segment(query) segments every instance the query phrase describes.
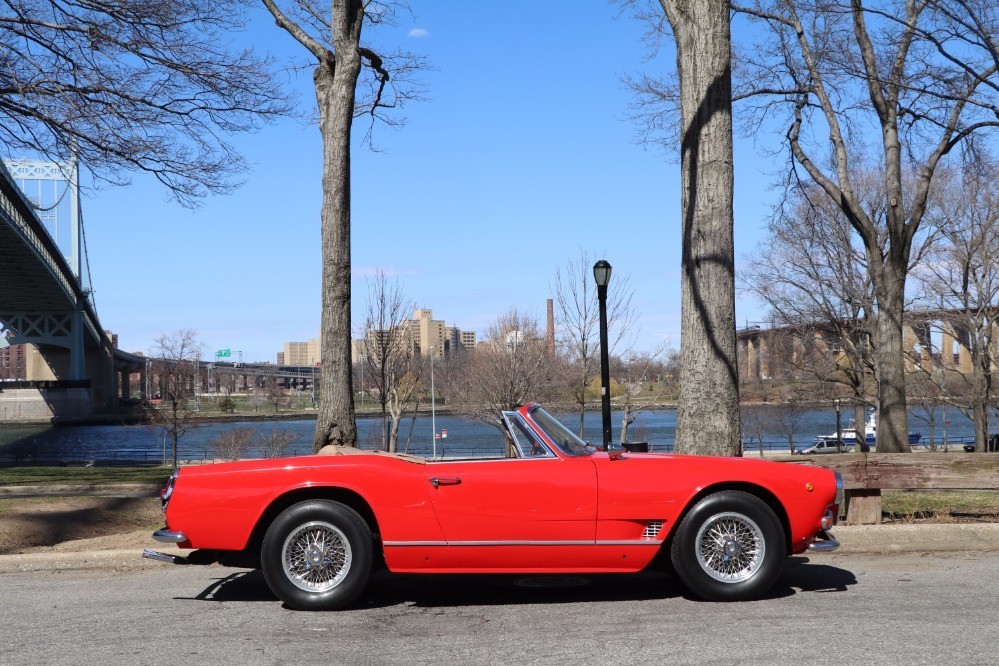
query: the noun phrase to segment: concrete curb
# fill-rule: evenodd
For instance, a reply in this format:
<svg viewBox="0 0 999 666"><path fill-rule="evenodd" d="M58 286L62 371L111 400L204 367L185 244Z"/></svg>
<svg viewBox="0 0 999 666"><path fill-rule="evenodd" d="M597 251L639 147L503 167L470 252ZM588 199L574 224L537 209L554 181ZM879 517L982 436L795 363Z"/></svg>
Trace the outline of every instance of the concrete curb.
<svg viewBox="0 0 999 666"><path fill-rule="evenodd" d="M153 568L164 564L141 558L141 550L122 550L89 551L79 552L64 552L54 551L0 556L0 575L5 574L50 571L121 569Z"/></svg>
<svg viewBox="0 0 999 666"><path fill-rule="evenodd" d="M880 553L884 554L926 552L999 552L999 523L922 523L918 524L898 524L837 526L830 531L841 544L838 553Z"/></svg>
<svg viewBox="0 0 999 666"><path fill-rule="evenodd" d="M835 554L882 554L980 552L999 552L999 523L967 523L933 524L924 523L852 526L838 526L831 531L842 547ZM120 570L149 569L174 565L141 558L142 548L75 552L59 551L54 548L48 551L9 555L0 555L0 574L48 571L113 569ZM148 548L163 552L184 554L173 545L159 544L151 539Z"/></svg>

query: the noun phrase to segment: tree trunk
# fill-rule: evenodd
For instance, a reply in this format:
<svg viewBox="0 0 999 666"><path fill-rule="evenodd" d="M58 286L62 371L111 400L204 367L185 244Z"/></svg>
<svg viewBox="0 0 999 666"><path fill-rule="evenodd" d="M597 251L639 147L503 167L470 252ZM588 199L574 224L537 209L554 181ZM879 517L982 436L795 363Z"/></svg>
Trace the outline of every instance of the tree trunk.
<svg viewBox="0 0 999 666"><path fill-rule="evenodd" d="M621 422L620 443L623 446L628 440L628 431L631 420L632 407L630 397L625 402L623 406L623 417Z"/></svg>
<svg viewBox="0 0 999 666"><path fill-rule="evenodd" d="M686 453L733 455L739 454L739 409L735 327L733 211L733 147L732 143L730 21L728 3L711 0L661 0L675 35L681 92L682 209L681 346L680 394L677 421L676 451Z"/></svg>
<svg viewBox="0 0 999 666"><path fill-rule="evenodd" d="M322 270L322 370L321 399L313 445L315 452L327 444L356 447L357 439L352 381L351 345L350 168L350 143L356 87L361 65L359 51L361 11L360 3L349 2L352 11L335 10L333 31L336 56L321 63L314 74L323 143Z"/></svg>
<svg viewBox="0 0 999 666"><path fill-rule="evenodd" d="M976 357L976 362L973 367L972 410L976 452L984 452L988 450L988 405L989 401L988 370L981 366L991 364L990 355L978 353Z"/></svg>
<svg viewBox="0 0 999 666"><path fill-rule="evenodd" d="M866 415L867 408L863 400L863 396L856 396L856 402L854 411L855 433L856 437L854 451L856 453L869 452L869 446L866 441ZM836 450L839 451L839 445Z"/></svg>
<svg viewBox="0 0 999 666"><path fill-rule="evenodd" d="M880 453L906 453L911 451L908 440L905 382L905 365L903 348L902 322L906 266L898 267L891 265L893 257L889 254L882 269L881 278L877 283L878 295L878 389L879 405L876 449Z"/></svg>
<svg viewBox="0 0 999 666"><path fill-rule="evenodd" d="M398 411L394 409L392 412L391 425L388 436L387 451L393 453L398 452L398 439L401 422L401 420L404 414L404 409L399 408Z"/></svg>

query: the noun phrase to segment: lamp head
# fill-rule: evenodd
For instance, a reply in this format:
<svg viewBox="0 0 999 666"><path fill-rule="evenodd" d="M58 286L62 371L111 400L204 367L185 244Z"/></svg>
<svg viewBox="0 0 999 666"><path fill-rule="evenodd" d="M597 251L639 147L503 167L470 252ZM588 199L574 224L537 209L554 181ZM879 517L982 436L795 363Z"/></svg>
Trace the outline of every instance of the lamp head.
<svg viewBox="0 0 999 666"><path fill-rule="evenodd" d="M601 259L594 264L593 268L595 281L597 285L602 287L607 286L610 280L612 269L611 265L605 260Z"/></svg>

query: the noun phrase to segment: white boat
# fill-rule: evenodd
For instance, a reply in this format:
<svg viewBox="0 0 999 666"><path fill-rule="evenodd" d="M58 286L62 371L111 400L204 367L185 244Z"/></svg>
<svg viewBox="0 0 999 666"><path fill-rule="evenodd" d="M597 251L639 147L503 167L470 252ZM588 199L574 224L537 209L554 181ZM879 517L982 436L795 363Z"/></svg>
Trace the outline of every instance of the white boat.
<svg viewBox="0 0 999 666"><path fill-rule="evenodd" d="M877 427L876 413L874 409L870 409L864 428L865 438L865 443L873 449L876 443ZM842 430L842 441L845 446L850 447L855 446L857 442L857 435L855 424ZM831 443L835 444L837 436L834 432L833 434L817 436L814 440L816 444L823 443L827 444ZM919 444L921 437L919 433L910 432L908 435L910 445Z"/></svg>

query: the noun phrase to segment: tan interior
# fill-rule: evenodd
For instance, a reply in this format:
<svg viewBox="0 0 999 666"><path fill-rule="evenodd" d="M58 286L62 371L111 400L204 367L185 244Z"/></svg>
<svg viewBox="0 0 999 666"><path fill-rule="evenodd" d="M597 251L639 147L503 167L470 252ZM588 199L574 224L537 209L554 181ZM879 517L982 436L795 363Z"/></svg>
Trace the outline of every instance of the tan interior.
<svg viewBox="0 0 999 666"><path fill-rule="evenodd" d="M327 445L320 449L317 455L326 456L351 455L379 455L392 457L409 462L421 464L425 464L426 460L420 457L408 454L400 453L391 453L382 451L370 450L363 450L358 448L334 445Z"/></svg>

